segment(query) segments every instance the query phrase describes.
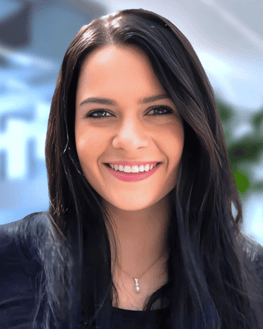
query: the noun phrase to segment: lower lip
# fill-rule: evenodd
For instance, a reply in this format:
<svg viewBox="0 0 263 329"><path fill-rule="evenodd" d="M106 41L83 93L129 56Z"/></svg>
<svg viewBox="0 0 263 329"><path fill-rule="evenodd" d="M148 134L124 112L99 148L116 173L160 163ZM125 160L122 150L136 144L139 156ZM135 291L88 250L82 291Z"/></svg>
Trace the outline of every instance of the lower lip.
<svg viewBox="0 0 263 329"><path fill-rule="evenodd" d="M105 165L110 173L114 176L120 180L128 182L134 182L146 179L147 178L154 174L158 169L160 166L160 164L147 172L137 173L126 173L118 171L115 170L110 168L106 165Z"/></svg>

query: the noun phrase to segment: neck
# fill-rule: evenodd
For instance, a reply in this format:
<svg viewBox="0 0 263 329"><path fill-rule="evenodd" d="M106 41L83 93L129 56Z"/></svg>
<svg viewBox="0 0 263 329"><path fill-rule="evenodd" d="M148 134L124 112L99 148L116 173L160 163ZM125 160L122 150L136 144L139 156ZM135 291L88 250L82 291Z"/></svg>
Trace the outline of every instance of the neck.
<svg viewBox="0 0 263 329"><path fill-rule="evenodd" d="M117 261L120 267L131 276L137 277L150 267L159 257L159 259L153 267L158 266L164 258L167 259L168 253L168 247L167 243L168 231L170 217L169 194L149 208L136 211L127 211L115 208L111 205L107 205L109 211L112 216L114 223L114 235L116 238L116 249L117 254L115 254L111 237L110 235L111 248L113 257L117 256Z"/></svg>

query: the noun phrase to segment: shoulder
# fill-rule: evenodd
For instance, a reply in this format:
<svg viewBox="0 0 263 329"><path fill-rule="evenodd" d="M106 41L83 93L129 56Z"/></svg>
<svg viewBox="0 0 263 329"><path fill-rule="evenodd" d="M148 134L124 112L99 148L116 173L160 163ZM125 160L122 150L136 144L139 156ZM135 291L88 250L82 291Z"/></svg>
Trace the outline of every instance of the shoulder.
<svg viewBox="0 0 263 329"><path fill-rule="evenodd" d="M241 250L241 256L242 262L245 266L246 272L246 281L249 281L249 285L252 290L258 295L262 310L263 312L263 246L247 234L241 231L238 238L238 248L239 256ZM263 322L263 317L262 320Z"/></svg>
<svg viewBox="0 0 263 329"><path fill-rule="evenodd" d="M240 232L239 239L238 241L241 248L245 254L248 259L252 262L260 264L263 260L263 246L249 235L243 232Z"/></svg>
<svg viewBox="0 0 263 329"><path fill-rule="evenodd" d="M36 288L37 278L42 268L39 259L38 252L41 241L47 233L49 225L49 218L48 213L34 213L18 221L0 225L0 262L1 266L0 273L0 328L16 328L17 325L20 328L30 328L34 314L35 304L35 300L37 292Z"/></svg>
<svg viewBox="0 0 263 329"><path fill-rule="evenodd" d="M48 232L50 224L50 215L46 212L40 212L31 214L20 220L2 225L0 225L0 257L4 257L6 258L11 257L14 261L18 260L22 262L35 261L36 259L36 252L37 247L41 241Z"/></svg>
<svg viewBox="0 0 263 329"><path fill-rule="evenodd" d="M256 270L258 275L262 282L262 287L263 285L263 247L262 245L247 234L243 232L241 232L240 240L242 249L246 256L247 261L248 259L249 266L253 265L253 266Z"/></svg>
<svg viewBox="0 0 263 329"><path fill-rule="evenodd" d="M247 281L250 300L251 305L254 310L258 323L263 323L263 246L258 242L247 234L246 235L243 231L239 236L239 243L245 257L246 276L246 281Z"/></svg>

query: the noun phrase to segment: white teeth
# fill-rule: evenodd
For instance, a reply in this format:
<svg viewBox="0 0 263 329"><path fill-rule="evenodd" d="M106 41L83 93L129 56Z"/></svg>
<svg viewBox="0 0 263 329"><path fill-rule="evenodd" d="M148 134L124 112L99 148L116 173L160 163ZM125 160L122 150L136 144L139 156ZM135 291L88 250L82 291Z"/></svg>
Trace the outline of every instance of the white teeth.
<svg viewBox="0 0 263 329"><path fill-rule="evenodd" d="M158 164L156 163L155 165L153 164L150 165L148 164L144 166L142 165L138 167L137 165L135 166L125 166L113 164L109 164L111 168L117 171L120 171L128 173L135 173L142 172L146 171L146 172L152 169Z"/></svg>

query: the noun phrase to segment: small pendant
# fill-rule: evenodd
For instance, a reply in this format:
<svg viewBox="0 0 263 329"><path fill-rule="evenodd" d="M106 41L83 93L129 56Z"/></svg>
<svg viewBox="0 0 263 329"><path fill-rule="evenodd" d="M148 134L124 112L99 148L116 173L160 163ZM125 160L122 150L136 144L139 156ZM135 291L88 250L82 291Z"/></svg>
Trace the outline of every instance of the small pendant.
<svg viewBox="0 0 263 329"><path fill-rule="evenodd" d="M135 278L134 281L135 279L135 291L137 294L140 290L139 283L138 284L138 279Z"/></svg>

